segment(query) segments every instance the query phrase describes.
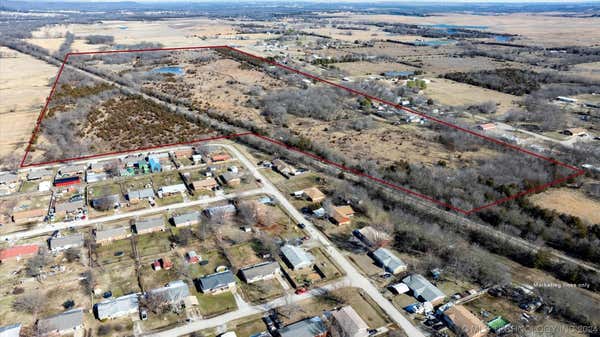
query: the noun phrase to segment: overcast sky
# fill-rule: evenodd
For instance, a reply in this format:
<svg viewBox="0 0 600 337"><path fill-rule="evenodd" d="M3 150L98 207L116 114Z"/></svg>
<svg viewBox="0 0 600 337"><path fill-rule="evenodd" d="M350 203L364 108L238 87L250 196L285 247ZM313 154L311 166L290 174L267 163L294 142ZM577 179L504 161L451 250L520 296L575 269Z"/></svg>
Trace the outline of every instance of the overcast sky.
<svg viewBox="0 0 600 337"><path fill-rule="evenodd" d="M364 0L295 0L290 1L291 2L310 2L337 3L360 2L365 3L369 2L376 3L417 3L421 2L426 3L433 3L437 2L448 3L462 3L466 2L485 3L568 3L585 3L596 2L600 3L600 0L530 0L526 1L514 0L435 0ZM149 2L153 3L160 2L162 3L175 2L183 3L188 2L267 2L289 2L285 0L44 0L51 2L120 2L124 1L141 2ZM24 0L27 1L40 1L38 0Z"/></svg>

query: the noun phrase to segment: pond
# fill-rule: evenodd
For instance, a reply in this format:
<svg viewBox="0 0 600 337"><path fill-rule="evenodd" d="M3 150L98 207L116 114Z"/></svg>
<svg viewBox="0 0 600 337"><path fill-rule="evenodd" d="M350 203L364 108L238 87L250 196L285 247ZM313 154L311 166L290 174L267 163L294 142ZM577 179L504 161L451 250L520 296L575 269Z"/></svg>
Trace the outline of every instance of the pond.
<svg viewBox="0 0 600 337"><path fill-rule="evenodd" d="M153 73L165 74L182 75L184 74L184 70L180 67L170 66L169 67L165 67L157 68L152 70Z"/></svg>
<svg viewBox="0 0 600 337"><path fill-rule="evenodd" d="M508 42L512 40L512 37L510 36L501 35L497 35L495 36L494 37L495 41L500 42Z"/></svg>

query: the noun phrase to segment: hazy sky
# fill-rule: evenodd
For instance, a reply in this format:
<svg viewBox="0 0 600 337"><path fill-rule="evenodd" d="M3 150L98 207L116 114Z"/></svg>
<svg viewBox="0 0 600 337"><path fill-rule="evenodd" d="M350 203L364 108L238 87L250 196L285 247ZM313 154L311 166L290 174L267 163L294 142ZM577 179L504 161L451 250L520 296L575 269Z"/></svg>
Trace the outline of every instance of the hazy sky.
<svg viewBox="0 0 600 337"><path fill-rule="evenodd" d="M422 0L424 1L416 0L337 0L333 1L329 0L292 0L291 2L316 2L329 3L360 2L364 3L368 2L379 3L417 3L421 2L426 3L440 2L447 3L462 3L466 2L487 3L541 3L545 2L558 3L585 3L596 2L600 3L600 0L530 0L526 1L514 0ZM284 0L207 0L48 0L46 1L67 2L119 2L123 1L142 2L163 2L161 3L176 2L182 3L189 2L259 2L288 2ZM37 0L24 0L27 1L39 1Z"/></svg>

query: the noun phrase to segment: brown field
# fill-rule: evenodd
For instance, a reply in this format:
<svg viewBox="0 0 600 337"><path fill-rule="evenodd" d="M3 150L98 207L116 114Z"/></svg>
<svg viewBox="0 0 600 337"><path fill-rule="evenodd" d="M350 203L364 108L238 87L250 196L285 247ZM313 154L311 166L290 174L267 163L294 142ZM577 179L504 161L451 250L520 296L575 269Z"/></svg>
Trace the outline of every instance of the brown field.
<svg viewBox="0 0 600 337"><path fill-rule="evenodd" d="M585 77L596 80L600 80L600 62L592 62L590 63L585 63L574 65L568 72L571 74Z"/></svg>
<svg viewBox="0 0 600 337"><path fill-rule="evenodd" d="M57 68L44 62L27 55L9 49L5 47L0 47L0 52L3 56L0 60L0 157L17 150L20 154L24 149L24 144L28 141L35 122L45 98L49 91L48 81L56 74Z"/></svg>
<svg viewBox="0 0 600 337"><path fill-rule="evenodd" d="M539 206L544 208L551 209L564 213L579 217L584 221L590 224L600 224L600 201L589 198L583 192L571 189L563 188L558 189L552 189L547 191L530 197L533 202Z"/></svg>
<svg viewBox="0 0 600 337"><path fill-rule="evenodd" d="M417 68L402 64L398 63L388 62L378 62L376 63L372 62L363 61L359 62L350 62L334 63L333 65L346 73L350 76L377 75L386 71L412 71L417 70Z"/></svg>
<svg viewBox="0 0 600 337"><path fill-rule="evenodd" d="M502 114L516 107L515 102L520 99L513 95L502 93L492 90L444 79L435 78L428 83L424 93L436 102L446 105L456 106L465 105L469 105L489 101L494 101L501 104L498 107L498 114Z"/></svg>

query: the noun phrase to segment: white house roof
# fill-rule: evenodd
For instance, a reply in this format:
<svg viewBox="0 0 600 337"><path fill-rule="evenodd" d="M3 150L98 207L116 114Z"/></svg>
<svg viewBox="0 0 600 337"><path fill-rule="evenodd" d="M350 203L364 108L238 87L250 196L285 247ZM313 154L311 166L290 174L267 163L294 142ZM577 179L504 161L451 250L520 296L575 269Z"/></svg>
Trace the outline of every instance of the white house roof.
<svg viewBox="0 0 600 337"><path fill-rule="evenodd" d="M164 193L168 193L166 194L175 193L185 192L187 189L185 185L186 184L176 184L172 185L163 186L159 189Z"/></svg>
<svg viewBox="0 0 600 337"><path fill-rule="evenodd" d="M126 235L130 232L129 228L123 227L117 227L115 228L111 228L103 230L96 230L95 233L95 238L100 241L117 237L121 236Z"/></svg>
<svg viewBox="0 0 600 337"><path fill-rule="evenodd" d="M0 327L0 337L19 337L21 328L23 326L19 323L10 325Z"/></svg>
<svg viewBox="0 0 600 337"><path fill-rule="evenodd" d="M128 198L129 200L136 199L141 199L150 198L154 197L154 190L151 188L147 188L143 189L130 191L128 191Z"/></svg>
<svg viewBox="0 0 600 337"><path fill-rule="evenodd" d="M337 327L343 330L344 333L343 336L349 336L353 337L360 336L367 336L369 327L351 306L345 306L331 314L337 323Z"/></svg>
<svg viewBox="0 0 600 337"><path fill-rule="evenodd" d="M200 212L196 211L188 213L187 213L175 216L173 216L172 220L175 225L188 222L199 221L201 216Z"/></svg>
<svg viewBox="0 0 600 337"><path fill-rule="evenodd" d="M55 331L65 331L79 327L83 325L83 309L75 309L67 311L60 314L38 320L38 329L43 333L49 333Z"/></svg>
<svg viewBox="0 0 600 337"><path fill-rule="evenodd" d="M151 290L148 292L150 293L164 296L166 300L170 303L176 303L184 300L190 293L188 285L182 280L181 280L171 282L164 287Z"/></svg>
<svg viewBox="0 0 600 337"><path fill-rule="evenodd" d="M64 247L69 247L67 246L74 247L83 246L84 240L83 233L78 233L73 235L58 237L54 237L50 239L50 250L60 249Z"/></svg>
<svg viewBox="0 0 600 337"><path fill-rule="evenodd" d="M287 244L282 247L281 250L282 253L290 264L295 268L300 268L311 265L314 261L314 257L303 249L299 247Z"/></svg>
<svg viewBox="0 0 600 337"><path fill-rule="evenodd" d="M139 307L138 294L131 294L127 295L103 302L97 304L96 307L98 319L102 320L108 318L114 318L128 315L134 312L138 311Z"/></svg>
<svg viewBox="0 0 600 337"><path fill-rule="evenodd" d="M155 217L153 218L149 218L137 220L135 223L135 228L137 232L142 231L147 229L151 229L159 227L164 227L164 222L162 217Z"/></svg>
<svg viewBox="0 0 600 337"><path fill-rule="evenodd" d="M420 274L413 274L408 276L402 280L413 292L415 298L423 300L423 301L432 302L445 297L444 293L432 284Z"/></svg>
<svg viewBox="0 0 600 337"><path fill-rule="evenodd" d="M399 268L406 268L406 264L390 251L385 248L379 248L372 253L375 258L385 269L393 272Z"/></svg>

